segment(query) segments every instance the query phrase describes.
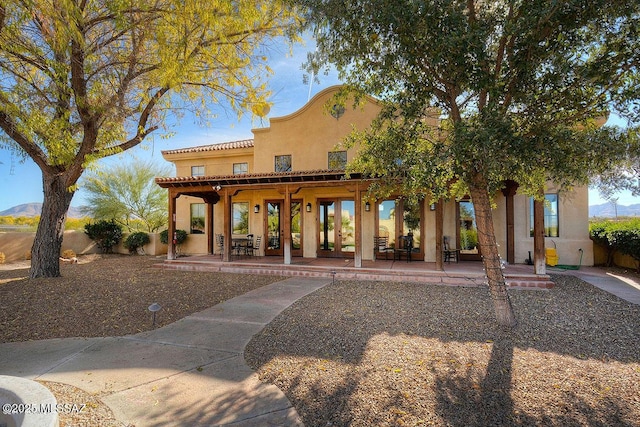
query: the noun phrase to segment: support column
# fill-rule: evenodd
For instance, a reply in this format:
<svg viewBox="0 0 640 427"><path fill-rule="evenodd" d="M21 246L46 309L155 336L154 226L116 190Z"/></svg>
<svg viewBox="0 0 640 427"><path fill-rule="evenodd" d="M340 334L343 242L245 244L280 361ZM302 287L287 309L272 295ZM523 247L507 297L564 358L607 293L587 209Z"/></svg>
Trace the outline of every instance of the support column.
<svg viewBox="0 0 640 427"><path fill-rule="evenodd" d="M534 200L534 273L541 275L546 274L545 244L544 237L544 199L542 200Z"/></svg>
<svg viewBox="0 0 640 427"><path fill-rule="evenodd" d="M232 193L228 189L224 189L224 216L223 237L224 241L223 262L228 262L231 260L232 242L232 208Z"/></svg>
<svg viewBox="0 0 640 427"><path fill-rule="evenodd" d="M362 213L362 195L361 190L359 185L357 185L355 191L354 216L355 214L355 244L354 261L354 265L357 269L362 267Z"/></svg>
<svg viewBox="0 0 640 427"><path fill-rule="evenodd" d="M506 226L507 258L507 262L511 264L515 264L515 241L514 232L515 228L514 209L514 199L518 186L516 182L509 180L505 181L506 187L502 191L506 199Z"/></svg>
<svg viewBox="0 0 640 427"><path fill-rule="evenodd" d="M290 190L288 184L285 188L284 201L283 224L281 224L281 235L283 236L284 252L284 264L289 266L292 262L291 247L291 195Z"/></svg>
<svg viewBox="0 0 640 427"><path fill-rule="evenodd" d="M443 237L444 209L444 202L441 198L435 205L436 225L435 233L436 245L436 270L442 271L444 270L443 261Z"/></svg>
<svg viewBox="0 0 640 427"><path fill-rule="evenodd" d="M213 211L214 213L214 204L208 201L206 205L207 206L207 210L206 214L207 218L207 224L206 228L207 238L207 250L209 255L213 254L215 246L214 245L215 240Z"/></svg>
<svg viewBox="0 0 640 427"><path fill-rule="evenodd" d="M173 189L169 189L168 205L169 218L168 222L167 239L168 246L167 253L167 259L172 260L176 259L176 246L173 238L176 228L176 201L178 196Z"/></svg>

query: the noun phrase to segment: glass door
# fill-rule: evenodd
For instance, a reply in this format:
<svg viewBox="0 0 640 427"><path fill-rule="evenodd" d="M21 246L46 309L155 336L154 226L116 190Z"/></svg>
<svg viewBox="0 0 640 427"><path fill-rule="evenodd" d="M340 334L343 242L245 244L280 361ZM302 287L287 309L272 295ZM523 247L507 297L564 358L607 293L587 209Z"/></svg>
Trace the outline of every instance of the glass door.
<svg viewBox="0 0 640 427"><path fill-rule="evenodd" d="M344 199L337 199L333 200L321 200L318 202L319 210L319 224L318 256L323 257L353 257L355 252L355 204L354 200Z"/></svg>
<svg viewBox="0 0 640 427"><path fill-rule="evenodd" d="M265 201L266 208L265 211L265 228L267 231L265 246L265 255L283 255L283 251L281 231L281 213L282 201Z"/></svg>
<svg viewBox="0 0 640 427"><path fill-rule="evenodd" d="M460 250L460 260L481 260L481 256L478 243L478 235L475 218L475 212L472 200L461 200L458 204L458 212L457 212L459 227L458 226L457 239L458 247Z"/></svg>
<svg viewBox="0 0 640 427"><path fill-rule="evenodd" d="M302 200L292 200L291 203L291 256L303 256L303 252L302 217L301 211L302 207Z"/></svg>
<svg viewBox="0 0 640 427"><path fill-rule="evenodd" d="M265 202L265 230L267 230L267 236L265 250L265 255L276 255L283 256L284 252L283 229L284 225L282 216L284 213L282 209L284 200L271 200ZM301 210L302 202L298 199L291 201L291 219L290 224L291 228L290 232L291 236L291 256L302 256L302 243L303 239L302 232L302 221Z"/></svg>

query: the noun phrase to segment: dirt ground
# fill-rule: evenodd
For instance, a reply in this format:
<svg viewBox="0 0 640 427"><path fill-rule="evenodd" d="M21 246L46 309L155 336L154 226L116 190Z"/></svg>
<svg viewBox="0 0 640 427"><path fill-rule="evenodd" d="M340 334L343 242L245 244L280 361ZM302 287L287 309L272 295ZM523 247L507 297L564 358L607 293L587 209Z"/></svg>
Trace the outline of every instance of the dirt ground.
<svg viewBox="0 0 640 427"><path fill-rule="evenodd" d="M162 258L125 255L90 255L79 257L77 264L62 263L61 268L62 278L28 279L29 261L0 265L0 343L55 338L120 336L151 330L153 326L149 305L156 302L162 306L156 317L156 328L165 325L244 293L282 279L282 277L219 273L189 272L158 269L152 266L162 262ZM98 397L66 384L43 382L52 391L59 403L83 402L87 405L81 413L60 413L60 426L122 427L122 423L115 420L111 411Z"/></svg>
<svg viewBox="0 0 640 427"><path fill-rule="evenodd" d="M534 426L640 426L640 307L617 298L569 275L553 276L556 288L546 291L509 291L520 323L512 332L496 328L487 289L376 282L336 282L294 303L251 340L244 357L264 381L281 387L308 426ZM157 301L162 307L155 321L162 326L233 297L281 279L280 277L162 270L152 267L162 259L125 255L94 255L80 258L78 264L62 264L62 278L27 280L29 263L0 265L0 343L51 338L117 336L151 330L152 318L147 306ZM66 384L44 383L61 402L88 402L84 413L61 416L60 425L122 426L98 397ZM638 277L636 273L616 268L615 273Z"/></svg>

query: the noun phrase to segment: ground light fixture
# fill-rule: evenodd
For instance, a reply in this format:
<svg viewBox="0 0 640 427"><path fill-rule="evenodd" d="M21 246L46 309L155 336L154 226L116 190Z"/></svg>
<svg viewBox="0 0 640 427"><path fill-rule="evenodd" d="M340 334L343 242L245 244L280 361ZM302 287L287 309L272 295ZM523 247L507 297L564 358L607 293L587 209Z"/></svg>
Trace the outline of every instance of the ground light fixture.
<svg viewBox="0 0 640 427"><path fill-rule="evenodd" d="M149 306L148 309L152 314L153 318L152 323L152 327L155 327L156 319L156 313L162 308L159 304L154 302L154 303Z"/></svg>

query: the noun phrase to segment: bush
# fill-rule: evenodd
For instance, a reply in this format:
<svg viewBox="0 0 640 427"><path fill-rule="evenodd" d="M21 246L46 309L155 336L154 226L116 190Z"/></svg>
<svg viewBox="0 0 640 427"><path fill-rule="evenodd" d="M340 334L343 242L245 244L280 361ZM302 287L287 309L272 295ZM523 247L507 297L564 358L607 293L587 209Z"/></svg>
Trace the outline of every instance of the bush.
<svg viewBox="0 0 640 427"><path fill-rule="evenodd" d="M176 237L176 244L180 245L181 244L185 241L188 235L186 231L184 230L179 229L175 231ZM168 244L168 230L165 230L160 233L160 239L161 243L166 244Z"/></svg>
<svg viewBox="0 0 640 427"><path fill-rule="evenodd" d="M66 259L76 258L76 253L72 250L71 249L67 249L62 252L62 257Z"/></svg>
<svg viewBox="0 0 640 427"><path fill-rule="evenodd" d="M472 229L460 228L460 243L461 249L466 250L472 250L478 246L477 229Z"/></svg>
<svg viewBox="0 0 640 427"><path fill-rule="evenodd" d="M640 270L640 218L619 221L606 221L608 220L597 221L590 224L590 236L593 241L607 250L607 266L611 266L613 262L613 254L617 251L630 256L639 262L638 270Z"/></svg>
<svg viewBox="0 0 640 427"><path fill-rule="evenodd" d="M0 252L0 264L4 264L6 260L6 257L4 253L2 252Z"/></svg>
<svg viewBox="0 0 640 427"><path fill-rule="evenodd" d="M134 232L127 237L124 242L124 247L128 249L130 253L138 253L141 249L143 254L144 253L143 249L144 245L150 243L150 238L148 234L144 232Z"/></svg>
<svg viewBox="0 0 640 427"><path fill-rule="evenodd" d="M108 221L102 220L92 224L90 223L85 225L85 232L89 237L90 239L94 240L103 253L112 253L112 248L119 243L122 238L123 233L120 225L116 224L114 220Z"/></svg>
<svg viewBox="0 0 640 427"><path fill-rule="evenodd" d="M176 245L175 250L175 256L178 257L180 256L180 245L186 240L188 235L185 230L178 229L175 232ZM166 244L169 242L168 237L168 230L165 230L160 233L160 239L161 243Z"/></svg>

